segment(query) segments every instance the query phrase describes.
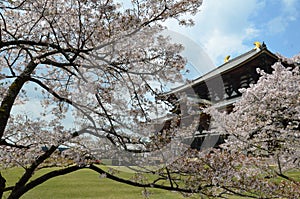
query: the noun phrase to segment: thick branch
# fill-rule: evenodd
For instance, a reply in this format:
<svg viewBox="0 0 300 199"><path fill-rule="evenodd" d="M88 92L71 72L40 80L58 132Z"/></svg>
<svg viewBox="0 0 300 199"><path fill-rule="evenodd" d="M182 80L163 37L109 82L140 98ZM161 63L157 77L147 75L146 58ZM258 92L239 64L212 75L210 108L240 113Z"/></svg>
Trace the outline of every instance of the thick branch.
<svg viewBox="0 0 300 199"><path fill-rule="evenodd" d="M30 79L30 76L36 67L38 65L32 61L27 65L27 66L20 76L18 76L15 80L10 86L7 93L3 99L1 103L0 110L0 138L2 138L5 129L9 118L10 117L10 113L14 103L20 91L25 83L26 82Z"/></svg>
<svg viewBox="0 0 300 199"><path fill-rule="evenodd" d="M55 97L57 99L62 102L65 102L71 105L73 104L73 102L67 98L62 97L54 91L49 87L43 83L43 82L39 80L34 78L33 78L28 79L32 82L36 83L37 84L47 91L49 93Z"/></svg>
<svg viewBox="0 0 300 199"><path fill-rule="evenodd" d="M8 146L21 149L29 149L30 147L31 146L18 145L9 143L5 140L4 139L0 139L0 147L1 145Z"/></svg>
<svg viewBox="0 0 300 199"><path fill-rule="evenodd" d="M96 171L97 173L106 175L106 178L119 182L129 185L137 187L150 188L155 188L172 191L176 191L186 193L195 193L195 190L187 189L183 189L178 187L174 187L157 184L153 183L149 183L145 184L136 182L129 180L123 179L106 172L100 168L93 165L90 165L89 169ZM199 191L201 190L196 190Z"/></svg>
<svg viewBox="0 0 300 199"><path fill-rule="evenodd" d="M26 187L25 185L29 180L32 176L37 167L42 163L48 158L49 158L54 151L59 147L57 146L51 146L44 154L37 158L35 162L28 168L24 174L16 184L16 185L12 191L11 195L7 198L9 199L13 199L18 198L25 193Z"/></svg>
<svg viewBox="0 0 300 199"><path fill-rule="evenodd" d="M65 70L71 74L75 76L77 76L76 74L67 68L65 67L70 66L75 66L75 64L73 63L61 63L53 61L49 59L45 59L47 60L40 62L43 64L45 64L55 66L63 69L64 70Z"/></svg>
<svg viewBox="0 0 300 199"><path fill-rule="evenodd" d="M21 45L36 46L51 47L51 48L59 50L61 53L61 51L66 52L73 52L73 53L77 51L78 50L70 48L64 49L63 49L58 45L51 43L39 41L39 42L28 40L13 40L11 41L1 42L0 44L0 48L2 48L6 46L13 46L13 45L17 46ZM85 50L81 49L80 52L85 53L87 53L91 51L93 49L87 49Z"/></svg>
<svg viewBox="0 0 300 199"><path fill-rule="evenodd" d="M1 175L1 171L0 174L0 197L1 199L4 191L4 190L6 182L5 178Z"/></svg>
<svg viewBox="0 0 300 199"><path fill-rule="evenodd" d="M80 167L76 165L74 166L73 166L65 168L58 170L52 171L36 179L25 185L25 186L22 190L22 195L28 191L41 184L52 178L63 175L74 172L75 171L79 170L84 168L85 167Z"/></svg>

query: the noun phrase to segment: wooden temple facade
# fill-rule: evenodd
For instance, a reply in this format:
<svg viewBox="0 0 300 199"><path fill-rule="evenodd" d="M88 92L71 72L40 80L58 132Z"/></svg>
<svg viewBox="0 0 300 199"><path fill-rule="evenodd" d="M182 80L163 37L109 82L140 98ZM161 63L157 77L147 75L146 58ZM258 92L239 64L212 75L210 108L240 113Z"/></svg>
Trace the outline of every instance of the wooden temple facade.
<svg viewBox="0 0 300 199"><path fill-rule="evenodd" d="M264 43L257 48L251 50L237 57L230 60L211 71L183 86L174 89L168 94L170 95L182 92L186 92L187 96L199 101L199 104L204 101L208 102L213 106L220 110L225 110L228 112L232 111L233 103L239 100L241 94L239 91L240 88L247 88L251 84L256 83L259 78L259 74L257 72L257 67L263 70L267 73L271 73L272 69L271 66L278 61L278 57L267 49L267 47ZM215 135L210 135L205 134L205 130L207 130L210 121L209 116L202 114L200 119L201 121L199 127L198 134L192 137L186 138L191 144L191 148L202 149L204 142L208 142L207 146L212 145L216 146L224 141L225 136L216 135L216 138L212 137Z"/></svg>

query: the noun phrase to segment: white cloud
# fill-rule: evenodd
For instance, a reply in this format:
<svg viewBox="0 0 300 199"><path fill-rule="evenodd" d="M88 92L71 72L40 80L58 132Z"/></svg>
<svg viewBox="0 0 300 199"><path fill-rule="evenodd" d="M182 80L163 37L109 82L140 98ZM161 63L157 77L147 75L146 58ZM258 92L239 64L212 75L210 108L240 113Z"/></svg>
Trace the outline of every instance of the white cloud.
<svg viewBox="0 0 300 199"><path fill-rule="evenodd" d="M170 36L172 40L172 42L182 44L184 48L182 55L187 58L188 62L188 68L190 72L186 77L190 79L193 79L202 75L210 71L214 68L214 65L212 61L208 55L205 51L203 47L198 44L195 40L185 35L178 32L167 30L163 34Z"/></svg>
<svg viewBox="0 0 300 199"><path fill-rule="evenodd" d="M247 51L248 48L244 45L242 43L242 39L237 35L231 34L225 35L224 32L220 32L219 30L214 30L211 34L211 35L205 42L205 47L207 50L207 52L217 64L221 64L225 56L235 54L238 52L243 52Z"/></svg>
<svg viewBox="0 0 300 199"><path fill-rule="evenodd" d="M176 30L192 38L203 47L215 64L218 65L222 63L223 59L226 55L230 55L233 57L246 51L252 48L252 42L245 44L243 42L253 39L258 35L259 31L254 24L250 22L251 17L258 15L261 9L264 5L265 1L251 0L244 1L238 0L205 0L200 12L195 18L196 25L191 28L181 28L173 23L175 21L168 21L167 24L170 29L176 31Z"/></svg>

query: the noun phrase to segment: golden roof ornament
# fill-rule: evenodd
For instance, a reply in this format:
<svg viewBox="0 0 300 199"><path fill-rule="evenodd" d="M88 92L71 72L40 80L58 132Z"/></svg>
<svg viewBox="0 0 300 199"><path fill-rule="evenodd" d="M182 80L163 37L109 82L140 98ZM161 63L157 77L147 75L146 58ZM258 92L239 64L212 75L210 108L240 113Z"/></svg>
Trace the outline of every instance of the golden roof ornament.
<svg viewBox="0 0 300 199"><path fill-rule="evenodd" d="M230 57L230 55L227 55L224 59L224 63L227 63L229 61Z"/></svg>
<svg viewBox="0 0 300 199"><path fill-rule="evenodd" d="M256 46L253 48L257 50L260 49L261 49L261 43L257 41L252 44Z"/></svg>

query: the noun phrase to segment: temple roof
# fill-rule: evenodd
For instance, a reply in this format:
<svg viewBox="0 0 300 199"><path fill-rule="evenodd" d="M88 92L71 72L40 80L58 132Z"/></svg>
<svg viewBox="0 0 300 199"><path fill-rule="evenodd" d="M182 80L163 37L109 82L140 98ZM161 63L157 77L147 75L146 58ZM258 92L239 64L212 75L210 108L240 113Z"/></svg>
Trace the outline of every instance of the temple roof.
<svg viewBox="0 0 300 199"><path fill-rule="evenodd" d="M270 56L278 60L277 56L267 49L266 45L263 43L261 47L261 48L256 49L252 49L249 51L241 55L229 60L229 61L221 65L207 73L193 80L187 84L171 89L171 91L165 94L169 94L178 92L186 89L196 85L197 84L208 80L232 70L254 59L260 55L265 53Z"/></svg>

